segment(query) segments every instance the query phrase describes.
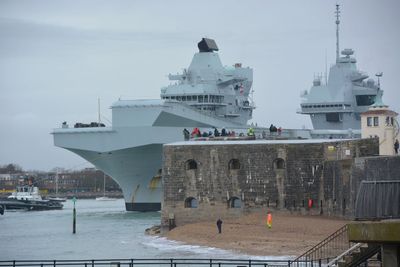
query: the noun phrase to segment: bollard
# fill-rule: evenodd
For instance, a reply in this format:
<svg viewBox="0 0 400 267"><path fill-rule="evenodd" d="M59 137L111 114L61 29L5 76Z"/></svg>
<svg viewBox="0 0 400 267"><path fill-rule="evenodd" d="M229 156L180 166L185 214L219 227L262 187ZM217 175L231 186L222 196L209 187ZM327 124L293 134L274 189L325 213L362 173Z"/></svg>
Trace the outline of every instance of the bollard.
<svg viewBox="0 0 400 267"><path fill-rule="evenodd" d="M76 234L76 210L75 205L76 199L74 196L72 200L73 202L73 234Z"/></svg>

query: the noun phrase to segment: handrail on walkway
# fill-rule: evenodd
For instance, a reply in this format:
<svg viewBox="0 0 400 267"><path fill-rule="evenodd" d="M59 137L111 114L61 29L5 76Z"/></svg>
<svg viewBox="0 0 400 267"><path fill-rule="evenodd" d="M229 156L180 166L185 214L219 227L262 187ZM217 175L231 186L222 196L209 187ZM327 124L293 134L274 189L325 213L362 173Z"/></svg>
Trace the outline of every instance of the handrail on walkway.
<svg viewBox="0 0 400 267"><path fill-rule="evenodd" d="M192 258L184 259L175 258L165 259L155 259L143 258L135 259L110 259L76 260L18 260L0 261L0 267L59 267L63 266L98 267L102 267L106 266L113 267L132 267L149 266L154 267L158 266L163 267L175 267L192 266L199 267L203 266L212 267L223 267L227 266L230 267L234 266L239 267L254 267L258 266L265 267L288 267L293 266L290 259L284 260L262 260L240 259L190 259Z"/></svg>
<svg viewBox="0 0 400 267"><path fill-rule="evenodd" d="M317 263L320 265L322 260L328 262L335 257L350 248L351 244L348 240L348 229L347 224L333 233L310 249L301 255L291 262L291 266L308 266L309 262L313 267L313 263Z"/></svg>

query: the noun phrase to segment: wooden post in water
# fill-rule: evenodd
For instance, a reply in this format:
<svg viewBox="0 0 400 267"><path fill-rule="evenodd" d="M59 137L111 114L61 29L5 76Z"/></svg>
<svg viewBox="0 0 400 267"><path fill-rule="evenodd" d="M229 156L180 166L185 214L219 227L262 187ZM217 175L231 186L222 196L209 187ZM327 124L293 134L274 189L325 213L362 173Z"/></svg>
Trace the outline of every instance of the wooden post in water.
<svg viewBox="0 0 400 267"><path fill-rule="evenodd" d="M73 234L76 234L76 210L75 205L76 199L74 196L72 200L73 202Z"/></svg>

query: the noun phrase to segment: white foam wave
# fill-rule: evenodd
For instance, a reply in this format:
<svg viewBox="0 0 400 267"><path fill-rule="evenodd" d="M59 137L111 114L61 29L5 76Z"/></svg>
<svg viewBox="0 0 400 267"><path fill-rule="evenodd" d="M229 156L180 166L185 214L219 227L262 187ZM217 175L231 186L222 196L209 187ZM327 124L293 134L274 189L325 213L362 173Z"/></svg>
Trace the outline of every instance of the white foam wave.
<svg viewBox="0 0 400 267"><path fill-rule="evenodd" d="M293 258L293 256L260 256L238 253L237 251L220 249L219 248L211 247L196 245L191 245L183 242L170 240L164 237L146 236L145 240L142 243L142 245L157 249L161 252L178 253L181 255L182 251L187 257L200 256L207 256L207 258L218 258L241 259L264 260L285 260Z"/></svg>

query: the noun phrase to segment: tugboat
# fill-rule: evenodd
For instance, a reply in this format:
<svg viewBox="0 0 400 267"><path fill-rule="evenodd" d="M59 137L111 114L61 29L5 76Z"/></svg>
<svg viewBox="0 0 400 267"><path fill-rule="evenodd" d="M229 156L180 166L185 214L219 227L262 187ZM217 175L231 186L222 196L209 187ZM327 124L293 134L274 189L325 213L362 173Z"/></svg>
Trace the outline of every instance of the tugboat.
<svg viewBox="0 0 400 267"><path fill-rule="evenodd" d="M47 200L43 200L39 192L38 187L31 185L31 179L29 185L17 186L16 191L11 194L7 199L0 200L0 206L3 210L10 209L36 210L45 210L62 209L63 205L58 201Z"/></svg>

